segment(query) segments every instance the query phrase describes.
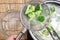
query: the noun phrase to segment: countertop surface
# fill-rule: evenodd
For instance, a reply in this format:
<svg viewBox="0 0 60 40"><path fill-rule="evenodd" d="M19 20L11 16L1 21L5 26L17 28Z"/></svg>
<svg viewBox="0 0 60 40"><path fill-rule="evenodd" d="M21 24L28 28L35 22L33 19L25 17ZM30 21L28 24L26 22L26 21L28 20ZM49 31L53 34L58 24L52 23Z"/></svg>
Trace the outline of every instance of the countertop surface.
<svg viewBox="0 0 60 40"><path fill-rule="evenodd" d="M21 3L25 3L29 0L0 0L0 40L7 40L5 39L9 37L6 35L5 36L6 31L5 34L2 28L2 20L4 16L5 16L7 11L11 11L9 12L14 11L20 11L24 4ZM27 32L22 36L21 40L27 40ZM7 32L7 34L14 34L18 34L18 32ZM20 4L19 5L19 3L20 3ZM8 13L7 12L7 14L8 14ZM4 25L4 27L5 27L5 26ZM17 28L16 27L16 29L17 29ZM12 35L10 35L10 36L11 36Z"/></svg>

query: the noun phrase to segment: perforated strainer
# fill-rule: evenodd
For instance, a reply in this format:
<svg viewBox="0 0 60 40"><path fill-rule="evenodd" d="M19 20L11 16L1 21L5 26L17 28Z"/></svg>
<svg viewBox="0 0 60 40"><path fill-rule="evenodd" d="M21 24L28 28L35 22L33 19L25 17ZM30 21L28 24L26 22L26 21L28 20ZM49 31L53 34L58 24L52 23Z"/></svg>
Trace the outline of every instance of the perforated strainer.
<svg viewBox="0 0 60 40"><path fill-rule="evenodd" d="M50 14L48 6L41 2L42 1L35 2L37 1L33 2L35 1L31 2L25 5L22 10L20 14L21 15L20 19L21 17L21 21L24 26L29 29L37 31L38 30L40 30L44 28L44 26L48 24L49 22ZM29 19L25 14L24 12L25 12L28 5L34 5L34 7L37 3L41 3L42 5L43 11L42 16L46 17L45 18L45 21L43 22L39 22L34 19L31 21ZM33 27L32 25L33 23Z"/></svg>
<svg viewBox="0 0 60 40"><path fill-rule="evenodd" d="M48 24L49 24L50 13L49 10L48 6L46 5L42 2L38 0L34 0L32 1L31 1L24 6L20 13L20 16L21 22L25 27L27 29L33 31L37 31L41 30ZM34 5L34 7L37 3L41 3L42 5L43 11L42 16L46 17L45 18L45 21L43 22L39 22L34 19L35 20L30 21L28 17L25 15L25 11L26 11L28 5ZM18 34L17 40L19 36ZM32 25L33 25L33 26L32 27ZM20 35L21 36L21 33Z"/></svg>

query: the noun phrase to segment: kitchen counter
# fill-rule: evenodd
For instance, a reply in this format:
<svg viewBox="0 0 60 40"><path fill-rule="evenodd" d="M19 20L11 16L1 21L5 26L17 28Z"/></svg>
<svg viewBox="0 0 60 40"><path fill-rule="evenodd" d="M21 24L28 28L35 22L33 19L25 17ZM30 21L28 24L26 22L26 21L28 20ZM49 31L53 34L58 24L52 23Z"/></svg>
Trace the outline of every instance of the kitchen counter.
<svg viewBox="0 0 60 40"><path fill-rule="evenodd" d="M29 0L0 0L0 40L6 40L7 36L3 33L1 22L2 22L1 18L2 20L3 16L5 16L7 11L20 11L20 10L23 6L25 4L18 4L19 3L25 3ZM22 36L21 40L27 40L27 32ZM18 34L18 32L17 32L13 34ZM13 4L8 4L11 3ZM12 33L11 31L10 33ZM16 3L17 3L17 4L16 4Z"/></svg>

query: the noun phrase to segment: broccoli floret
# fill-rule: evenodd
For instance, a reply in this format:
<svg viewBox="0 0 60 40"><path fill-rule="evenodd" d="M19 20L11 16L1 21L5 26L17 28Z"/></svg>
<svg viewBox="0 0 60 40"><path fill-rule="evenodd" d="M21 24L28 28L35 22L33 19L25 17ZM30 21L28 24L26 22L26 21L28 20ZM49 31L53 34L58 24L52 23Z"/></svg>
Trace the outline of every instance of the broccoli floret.
<svg viewBox="0 0 60 40"><path fill-rule="evenodd" d="M42 14L43 10L42 12L42 5L38 3L36 6L32 5L28 5L27 9L25 13L27 16L28 14L29 20L31 20L36 16L37 21L43 22L45 18L44 17L44 16L39 15Z"/></svg>
<svg viewBox="0 0 60 40"><path fill-rule="evenodd" d="M50 29L48 30L53 30L53 28L51 24L50 23L47 27Z"/></svg>
<svg viewBox="0 0 60 40"><path fill-rule="evenodd" d="M42 11L38 10L40 11L37 11L35 12L36 16L40 16L42 13Z"/></svg>
<svg viewBox="0 0 60 40"><path fill-rule="evenodd" d="M25 14L29 14L31 12L35 11L35 6L31 5L28 5L27 9L25 13Z"/></svg>
<svg viewBox="0 0 60 40"><path fill-rule="evenodd" d="M36 16L36 20L42 22L46 19L45 18L44 16L38 16L37 18Z"/></svg>
<svg viewBox="0 0 60 40"><path fill-rule="evenodd" d="M55 7L51 7L50 10L53 14L55 11Z"/></svg>
<svg viewBox="0 0 60 40"><path fill-rule="evenodd" d="M46 36L50 35L49 34L49 32L47 30L46 28L45 31L44 29L42 33Z"/></svg>
<svg viewBox="0 0 60 40"><path fill-rule="evenodd" d="M35 7L35 11L42 10L42 6L39 2Z"/></svg>
<svg viewBox="0 0 60 40"><path fill-rule="evenodd" d="M35 16L34 12L32 12L28 14L29 20L32 20Z"/></svg>

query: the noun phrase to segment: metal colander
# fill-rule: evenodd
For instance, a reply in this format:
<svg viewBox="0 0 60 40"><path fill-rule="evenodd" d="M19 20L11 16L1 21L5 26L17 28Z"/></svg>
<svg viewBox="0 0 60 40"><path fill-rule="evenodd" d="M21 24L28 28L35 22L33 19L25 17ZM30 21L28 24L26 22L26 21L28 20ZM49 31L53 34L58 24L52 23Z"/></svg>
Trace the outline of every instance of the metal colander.
<svg viewBox="0 0 60 40"><path fill-rule="evenodd" d="M22 16L20 17L21 19L22 24L27 28L33 31L37 31L43 29L49 22L50 14L48 6L43 3L44 2L33 0L35 1L31 1L25 5L21 11L20 15ZM37 3L41 3L42 5L43 11L42 16L46 17L45 18L45 21L43 22L37 22L35 19L31 21L30 22L28 18L25 14L25 12L28 5L30 5L30 4L35 6ZM32 26L33 25L35 26Z"/></svg>

